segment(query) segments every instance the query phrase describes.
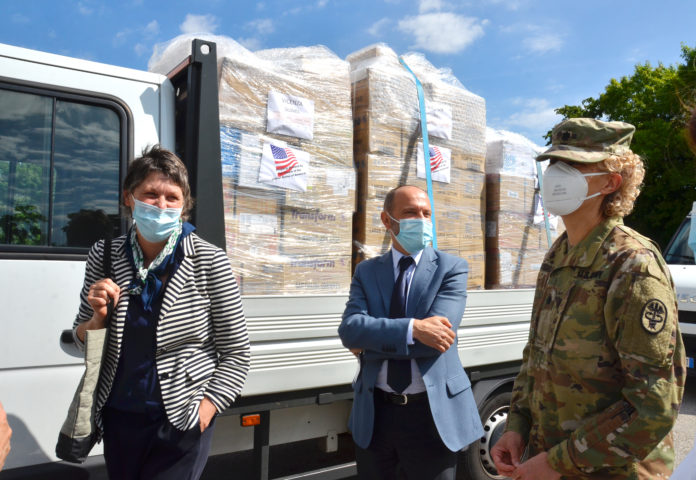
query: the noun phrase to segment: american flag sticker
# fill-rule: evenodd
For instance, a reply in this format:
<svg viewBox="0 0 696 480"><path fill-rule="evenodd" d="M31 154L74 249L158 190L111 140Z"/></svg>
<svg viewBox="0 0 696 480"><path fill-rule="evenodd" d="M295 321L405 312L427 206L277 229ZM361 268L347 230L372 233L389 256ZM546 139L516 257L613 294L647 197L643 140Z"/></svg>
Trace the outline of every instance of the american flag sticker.
<svg viewBox="0 0 696 480"><path fill-rule="evenodd" d="M270 146L275 163L276 172L278 177L282 177L290 173L298 164L297 159L292 150L293 149L280 147L271 144Z"/></svg>
<svg viewBox="0 0 696 480"><path fill-rule="evenodd" d="M432 180L445 183L450 183L451 173L451 150L443 147L429 145L429 158ZM419 142L417 150L417 177L425 179L426 177L425 165L423 155L423 145Z"/></svg>
<svg viewBox="0 0 696 480"><path fill-rule="evenodd" d="M308 175L308 171L310 163L310 156L307 152L291 147L274 139L273 143L269 142L264 143L258 180L259 182L276 187L301 191L307 191Z"/></svg>
<svg viewBox="0 0 696 480"><path fill-rule="evenodd" d="M435 146L429 147L431 171L433 172L437 171L443 164L444 160L441 152L439 148Z"/></svg>

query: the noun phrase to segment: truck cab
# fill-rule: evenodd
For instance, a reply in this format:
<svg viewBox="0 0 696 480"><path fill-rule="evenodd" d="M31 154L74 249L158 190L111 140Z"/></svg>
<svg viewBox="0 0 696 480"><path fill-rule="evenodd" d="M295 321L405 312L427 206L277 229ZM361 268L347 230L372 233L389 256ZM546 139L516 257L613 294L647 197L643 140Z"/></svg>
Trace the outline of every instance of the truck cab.
<svg viewBox="0 0 696 480"><path fill-rule="evenodd" d="M694 252L688 245L689 234L694 215L693 209L685 218L669 243L664 256L669 267L675 284L678 303L680 328L685 346L689 371L693 373L694 363L696 357L696 264Z"/></svg>

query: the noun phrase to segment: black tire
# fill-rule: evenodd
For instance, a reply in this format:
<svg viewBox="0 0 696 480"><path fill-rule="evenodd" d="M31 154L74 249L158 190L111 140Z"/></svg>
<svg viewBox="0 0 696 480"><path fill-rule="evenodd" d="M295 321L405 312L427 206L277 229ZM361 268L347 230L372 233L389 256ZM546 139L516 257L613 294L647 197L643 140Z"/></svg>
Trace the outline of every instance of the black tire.
<svg viewBox="0 0 696 480"><path fill-rule="evenodd" d="M458 477L473 480L497 480L507 478L498 474L490 458L490 450L503 433L511 398L511 392L505 391L493 395L486 400L481 409L481 420L484 427L484 437L470 445L460 456Z"/></svg>

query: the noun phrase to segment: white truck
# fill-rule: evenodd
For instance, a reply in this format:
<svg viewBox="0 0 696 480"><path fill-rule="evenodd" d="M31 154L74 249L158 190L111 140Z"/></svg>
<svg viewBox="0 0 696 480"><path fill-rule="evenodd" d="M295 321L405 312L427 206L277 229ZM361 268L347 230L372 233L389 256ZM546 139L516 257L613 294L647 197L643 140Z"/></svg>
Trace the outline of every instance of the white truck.
<svg viewBox="0 0 696 480"><path fill-rule="evenodd" d="M147 145L158 143L177 152L189 169L196 204L191 218L202 237L225 248L218 111L216 44L194 39L191 54L167 76L86 61L0 44L0 397L14 432L11 451L1 477L5 478L103 478L102 448L98 444L84 465L77 466L57 461L54 451L57 435L84 367L70 344L71 336L62 333L71 326L77 307L88 246L108 233L119 235L127 230L127 218L121 211L120 187L128 162ZM356 360L341 344L336 333L348 295L243 297L252 345L252 366L241 398L218 420L209 467L223 464L227 474L239 478L344 478L356 474L346 427L352 396L350 384L357 368ZM512 385L528 334L533 295L532 289L470 291L458 336L458 352L471 379L486 431L485 438L462 454L461 471L465 478L482 479L498 478L487 453L504 426ZM251 428L241 427L241 418L257 413L260 424ZM219 478L206 469L205 478Z"/></svg>
<svg viewBox="0 0 696 480"><path fill-rule="evenodd" d="M667 246L664 256L674 281L677 295L680 327L685 347L689 372L693 374L694 362L696 355L696 264L694 251L689 247L688 242L691 224L694 220L694 209L685 218Z"/></svg>

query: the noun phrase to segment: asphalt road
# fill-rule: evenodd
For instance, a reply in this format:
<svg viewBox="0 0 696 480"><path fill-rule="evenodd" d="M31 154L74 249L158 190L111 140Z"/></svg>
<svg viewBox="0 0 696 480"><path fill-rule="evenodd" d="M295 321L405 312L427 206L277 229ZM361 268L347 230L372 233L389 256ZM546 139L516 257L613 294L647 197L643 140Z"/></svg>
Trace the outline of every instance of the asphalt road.
<svg viewBox="0 0 696 480"><path fill-rule="evenodd" d="M687 380L685 393L676 425L673 431L674 433L676 461L677 465L687 455L694 445L694 439L696 435L696 375L692 374Z"/></svg>

